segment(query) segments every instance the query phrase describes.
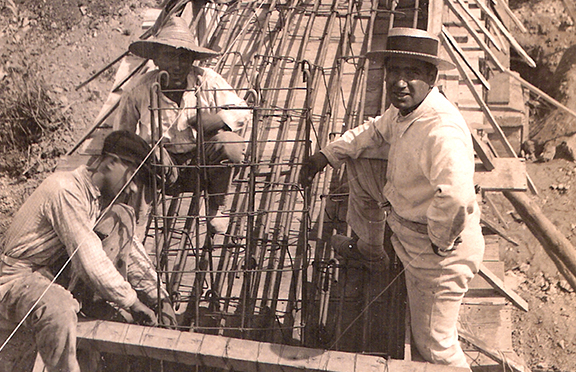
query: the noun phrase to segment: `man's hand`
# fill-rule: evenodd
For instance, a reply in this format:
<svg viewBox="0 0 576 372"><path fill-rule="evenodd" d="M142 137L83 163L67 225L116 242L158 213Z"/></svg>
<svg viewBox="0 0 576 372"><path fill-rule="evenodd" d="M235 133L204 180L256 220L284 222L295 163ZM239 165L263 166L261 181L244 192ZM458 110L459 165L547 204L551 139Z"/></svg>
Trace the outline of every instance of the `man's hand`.
<svg viewBox="0 0 576 372"><path fill-rule="evenodd" d="M325 168L328 163L327 157L318 151L317 153L309 157L303 164L299 174L299 178L298 183L303 187L309 187L312 183L314 178L317 173Z"/></svg>
<svg viewBox="0 0 576 372"><path fill-rule="evenodd" d="M161 301L161 311L160 324L167 327L171 328L175 328L178 324L175 312L169 300L166 299Z"/></svg>
<svg viewBox="0 0 576 372"><path fill-rule="evenodd" d="M214 113L201 113L200 115L201 125L203 129L204 136L209 136L213 135L221 129L226 128L226 124L218 113L212 114ZM198 127L198 117L195 117L190 120L188 124L197 129Z"/></svg>
<svg viewBox="0 0 576 372"><path fill-rule="evenodd" d="M143 304L140 300L136 300L136 302L130 307L130 311L136 323L141 325L150 326L156 326L158 325L154 311Z"/></svg>

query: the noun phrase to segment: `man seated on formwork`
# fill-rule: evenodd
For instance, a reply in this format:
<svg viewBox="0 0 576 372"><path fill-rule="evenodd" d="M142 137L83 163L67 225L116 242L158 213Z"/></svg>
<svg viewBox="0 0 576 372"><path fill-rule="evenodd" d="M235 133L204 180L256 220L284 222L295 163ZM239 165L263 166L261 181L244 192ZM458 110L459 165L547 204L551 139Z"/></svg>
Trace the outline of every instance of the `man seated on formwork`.
<svg viewBox="0 0 576 372"><path fill-rule="evenodd" d="M313 156L303 166L299 180L305 187L311 183L316 173L329 164L336 167L346 160L355 160L367 151L389 145L388 165L380 171L387 174L385 183L375 182L382 189L370 191L370 196L382 203L390 202L391 209L386 221L392 231L391 242L404 267L411 321L411 328L416 348L424 359L433 363L470 368L458 341L457 322L461 302L470 281L479 269L484 250L484 241L480 225L480 211L476 197L474 183L474 156L471 134L462 115L435 86L438 70L454 68L452 64L438 56L439 40L424 30L401 28L393 28L388 32L386 50L371 52L368 57L382 61L385 68L386 95L392 105L382 116L370 119L362 125L349 131ZM339 255L373 264L382 253L379 245L356 243L352 240L338 239L333 242L333 247Z"/></svg>
<svg viewBox="0 0 576 372"><path fill-rule="evenodd" d="M197 46L185 20L179 17L171 17L157 35L149 39L134 41L129 48L130 52L140 57L153 60L158 68L143 75L123 94L113 121L114 130L123 129L137 134L152 145L157 139L152 139L151 116L150 107L156 106L156 102L150 102L150 91L154 83L161 80L162 91L159 95L159 104L165 153L164 162L170 165L196 165L198 128L200 122L205 143L204 150L206 165L214 165L200 174L202 189L209 194L207 210L209 226L213 233L224 233L228 225L228 218L222 215L232 171L228 163L238 163L243 160L244 142L239 133L251 120L250 109L237 109L248 105L236 93L223 77L211 69L192 65L195 62L219 55L215 51ZM194 191L197 177L195 168L171 167L166 175L170 186L178 191ZM139 216L146 224L145 216L149 207L145 206ZM160 79L162 70L168 73L167 78ZM160 128L154 128L155 136ZM139 227L139 235L144 233Z"/></svg>
<svg viewBox="0 0 576 372"><path fill-rule="evenodd" d="M136 192L138 188L153 181L146 159L151 151L149 145L139 137L126 131L115 131L106 137L101 154L90 167L83 165L72 171L54 173L39 186L18 211L4 237L0 262L0 319L32 328L38 350L48 371L80 372L80 368L76 356L76 337L77 315L78 311L98 313L102 301L108 301L129 312L137 323L153 326L157 324L157 314L152 309L158 304L157 291L157 276L142 246L133 239L135 221L133 209L125 204L113 203L118 193L125 192ZM160 323L171 326L176 324L175 314L167 298L166 291L162 291ZM59 273L65 262L68 273L77 299L56 281L64 278Z"/></svg>

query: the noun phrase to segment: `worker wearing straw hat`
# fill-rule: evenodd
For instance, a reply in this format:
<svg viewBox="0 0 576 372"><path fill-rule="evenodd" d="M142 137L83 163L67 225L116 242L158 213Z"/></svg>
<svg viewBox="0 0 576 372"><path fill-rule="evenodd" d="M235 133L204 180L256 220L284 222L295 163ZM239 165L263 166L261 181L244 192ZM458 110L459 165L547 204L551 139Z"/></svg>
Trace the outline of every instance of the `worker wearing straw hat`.
<svg viewBox="0 0 576 372"><path fill-rule="evenodd" d="M480 226L480 211L476 198L473 180L474 170L474 155L470 132L462 115L435 86L438 69L447 69L455 67L438 56L439 46L437 38L422 29L394 28L388 33L386 49L369 53L368 59L383 61L386 71L386 95L392 105L382 116L370 119L362 125L345 133L318 153L313 155L300 172L300 182L307 187L317 173L328 164L337 167L346 162L350 174L357 174L357 190L351 187L349 213L346 220L358 234L357 238L333 236L332 244L338 255L374 264L375 259L385 254L380 244L383 238L362 234L368 225L375 232L377 223L382 234L385 220L393 232L391 239L394 250L404 265L411 320L412 335L420 355L427 361L450 366L470 367L458 342L457 321L461 301L468 288L468 283L479 269L484 249L484 242ZM357 159L368 157L378 149L389 148L385 179L377 172L359 168ZM382 210L389 204L388 216L379 220L366 221L365 214L355 213L359 204L358 189L362 192L361 197L373 199L371 205L380 206Z"/></svg>
<svg viewBox="0 0 576 372"><path fill-rule="evenodd" d="M151 308L158 304L157 275L143 247L133 239L134 213L127 205L113 202L119 193L134 192L145 183L152 182L147 160L151 147L135 134L117 130L106 137L101 155L89 166L84 165L72 171L55 173L44 180L18 211L5 235L0 256L0 319L18 326L30 327L34 333L37 348L48 372L59 371L79 372L80 368L76 357L76 331L78 311L88 312L97 301L95 296L129 311L139 324L157 325L157 316ZM175 314L167 300L167 293L163 290L161 296L162 324L176 326ZM69 286L75 296L67 289L57 283ZM64 282L72 277L75 284ZM147 299L145 305L138 297Z"/></svg>
<svg viewBox="0 0 576 372"><path fill-rule="evenodd" d="M137 56L153 60L158 69L146 73L134 84L133 88L123 94L114 122L114 129L124 129L138 134L148 142L152 144L151 112L150 91L153 84L159 80L160 72L166 71L169 78L161 80L162 88L159 102L165 148L168 153L167 160L173 164L180 165L192 164L196 161L197 123L201 122L204 134L206 163L212 165L241 162L243 158L244 142L239 134L251 120L250 110L241 108L247 106L225 79L213 70L193 65L194 61L202 60L219 55L214 51L195 45L194 37L185 21L179 17L171 17L157 35L149 39L134 41L128 49ZM232 169L226 165L207 168L207 178L202 180L209 195L207 215L211 217L209 222L213 232L225 233L228 218L223 218L222 214ZM194 190L196 175L190 168L180 168L179 172L170 174L169 181L174 181L178 178L177 186L187 191Z"/></svg>

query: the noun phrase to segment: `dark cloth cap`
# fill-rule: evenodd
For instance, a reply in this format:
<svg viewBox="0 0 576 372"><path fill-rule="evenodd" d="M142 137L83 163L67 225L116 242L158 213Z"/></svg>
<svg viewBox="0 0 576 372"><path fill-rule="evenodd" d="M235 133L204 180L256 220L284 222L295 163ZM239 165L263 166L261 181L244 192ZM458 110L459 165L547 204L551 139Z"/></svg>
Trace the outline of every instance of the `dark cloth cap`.
<svg viewBox="0 0 576 372"><path fill-rule="evenodd" d="M195 41L195 37L191 32L185 20L180 17L172 16L160 30L158 34L148 39L135 41L129 47L129 51L137 56L148 59L154 59L158 52L158 45L164 45L179 49L183 49L189 51L194 55L194 59L199 60L205 59L219 55L219 53L210 49L198 46Z"/></svg>
<svg viewBox="0 0 576 372"><path fill-rule="evenodd" d="M151 148L146 141L134 133L125 130L113 131L105 138L102 150L102 155L111 154L118 156L121 159L131 163L138 167L142 164L137 176L143 183L150 184L154 178L151 166L152 161L150 156Z"/></svg>
<svg viewBox="0 0 576 372"><path fill-rule="evenodd" d="M398 27L390 29L387 36L386 45L386 49L367 52L366 57L373 60L383 59L384 61L393 56L414 58L420 60L433 64L440 70L449 70L455 68L455 65L450 62L439 57L439 39L426 31L414 28L404 28Z"/></svg>

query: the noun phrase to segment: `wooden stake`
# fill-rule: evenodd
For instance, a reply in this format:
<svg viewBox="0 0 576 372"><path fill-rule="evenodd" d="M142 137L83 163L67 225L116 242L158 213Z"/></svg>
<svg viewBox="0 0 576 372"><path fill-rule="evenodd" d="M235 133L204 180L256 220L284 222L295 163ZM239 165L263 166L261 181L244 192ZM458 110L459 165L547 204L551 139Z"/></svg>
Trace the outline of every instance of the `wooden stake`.
<svg viewBox="0 0 576 372"><path fill-rule="evenodd" d="M507 191L503 191L504 196L510 201L524 222L546 251L555 263L561 273L563 273L567 280L572 284L576 275L576 251L568 239L561 234L556 227L542 212L539 206L532 202L525 193ZM566 275L567 271L572 275Z"/></svg>

